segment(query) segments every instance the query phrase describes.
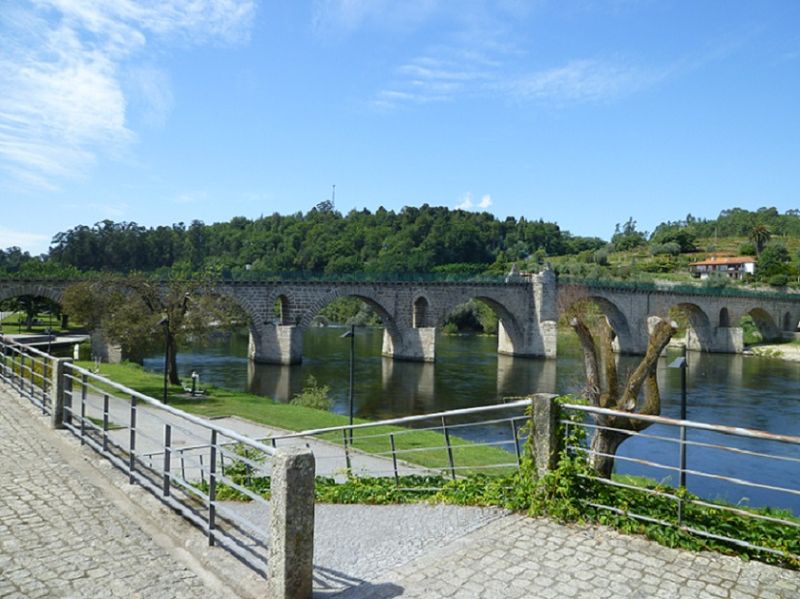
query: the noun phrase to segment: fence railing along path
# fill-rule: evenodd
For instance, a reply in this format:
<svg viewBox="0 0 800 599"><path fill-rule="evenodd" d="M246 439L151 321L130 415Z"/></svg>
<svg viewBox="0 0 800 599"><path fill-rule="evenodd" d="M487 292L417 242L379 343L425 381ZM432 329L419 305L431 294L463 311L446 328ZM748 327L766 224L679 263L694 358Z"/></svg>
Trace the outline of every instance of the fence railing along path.
<svg viewBox="0 0 800 599"><path fill-rule="evenodd" d="M800 559L800 552L777 548L774 542L745 539L733 529L722 535L692 524L687 515L694 508L765 523L789 539L800 537L800 514L750 509L738 500L754 490L767 491L795 506L800 505L800 437L744 428L611 411L572 403L559 405L553 395L539 395L528 398L492 405L291 433L273 430L262 437L259 425L250 424L246 435L231 429L242 421L226 420L224 426L187 414L41 351L1 341L3 352L0 376L52 418L55 426L63 425L82 441L110 459L134 481L179 504L182 513L206 531L211 542L220 542L263 569L267 549L263 543L246 535L254 523L240 521L238 511L215 500L215 486L221 482L256 502L266 502L258 493L225 475L225 464L243 463L254 476L272 476L273 514L278 473L275 460L281 452L297 452L310 445L317 457L317 471L341 481L352 475L391 477L402 487L406 474L439 474L439 483L473 473L507 474L519 468L529 428L539 476L556 465L564 439L561 433L577 426L591 433L601 427L598 417L612 415L651 422L655 426L629 435L659 448L656 456L635 453L642 445L624 444L616 456L617 464L647 468L651 472L644 484L618 477L605 479L586 474L594 483L668 501L675 507L671 516L654 517L622 505L605 504L580 497L589 507L741 547ZM740 460L777 462L783 466L780 476L771 475L745 476L725 470L720 455L734 456ZM702 480L727 485L731 490L728 503L703 490ZM565 447L574 455L590 455L587 441ZM693 483L693 495L686 494L674 481L685 481L687 476Z"/></svg>
<svg viewBox="0 0 800 599"><path fill-rule="evenodd" d="M314 458L310 449L297 447L277 449L207 420L186 413L71 363L69 359L53 357L39 350L0 337L0 379L28 399L45 415L49 416L52 427L68 429L83 444L98 452L127 475L130 483L140 485L205 532L210 545L221 545L266 577L271 597L310 597L312 592L313 570L314 501ZM216 496L217 487L221 482L270 507L269 546L249 531L267 527L266 523L242 521L236 511L226 510ZM271 500L267 500L226 476L220 466L226 459L248 462L255 472L271 477ZM204 443L208 451L206 465L192 464L208 475L195 480L180 473L181 459L173 452L174 441ZM141 460L141 446L158 445L162 452L159 464ZM150 421L145 427L141 421L144 416Z"/></svg>

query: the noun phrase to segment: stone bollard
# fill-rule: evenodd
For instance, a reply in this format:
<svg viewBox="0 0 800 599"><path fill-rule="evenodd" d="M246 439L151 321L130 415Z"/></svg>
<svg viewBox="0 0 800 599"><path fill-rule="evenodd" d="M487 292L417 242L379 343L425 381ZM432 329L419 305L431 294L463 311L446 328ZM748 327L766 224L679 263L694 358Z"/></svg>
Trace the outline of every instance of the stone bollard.
<svg viewBox="0 0 800 599"><path fill-rule="evenodd" d="M284 599L304 599L312 597L314 528L315 484L315 460L312 451L305 447L279 448L273 459L271 487L270 544L268 559L268 577L269 597Z"/></svg>
<svg viewBox="0 0 800 599"><path fill-rule="evenodd" d="M73 359L67 358L54 358L52 363L51 384L50 396L51 400L51 428L56 429L60 429L64 428L64 413L65 391L71 390L71 380L64 376L66 363L71 363Z"/></svg>
<svg viewBox="0 0 800 599"><path fill-rule="evenodd" d="M558 435L559 419L559 405L555 400L557 395L540 393L532 395L532 427L534 456L537 478L540 478L557 466L560 447L560 440Z"/></svg>

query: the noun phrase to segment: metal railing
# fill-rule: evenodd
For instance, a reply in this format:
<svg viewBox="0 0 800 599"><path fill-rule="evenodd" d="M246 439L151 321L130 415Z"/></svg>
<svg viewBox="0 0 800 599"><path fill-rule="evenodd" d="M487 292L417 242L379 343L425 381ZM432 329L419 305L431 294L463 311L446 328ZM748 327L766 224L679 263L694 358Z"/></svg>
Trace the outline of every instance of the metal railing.
<svg viewBox="0 0 800 599"><path fill-rule="evenodd" d="M275 453L275 449L243 435L177 409L68 362L64 366L64 427L127 474L131 483L138 483L161 498L207 534L209 545L221 544L260 572L265 574L266 548L252 535L253 523L241 520L235 510L227 510L216 498L217 485L224 483L258 502L268 504L264 498L242 487L226 476L221 467L225 460L246 462L262 476L271 476L271 458ZM201 443L205 450L184 455L182 445L196 446ZM162 459L158 461L139 457L144 452L152 454L157 447Z"/></svg>
<svg viewBox="0 0 800 599"><path fill-rule="evenodd" d="M589 507L635 519L641 522L674 528L689 534L758 551L800 560L800 549L786 549L782 540L800 537L800 437L770 433L758 430L623 412L583 405L563 404L561 424L567 428L566 438L571 427L583 428L587 440L599 430L624 433L634 439L645 439L647 444L624 443L615 455L593 452L587 442L567 444L566 451L589 458L592 454L613 458L627 475L604 478L589 474L581 475L596 484L642 496L662 498L674 506L656 517L635 511L624 501L617 505L584 499ZM729 527L726 535L711 531L702 521L723 514L732 515L776 527L774 531L760 530L758 539L744 538ZM650 423L654 426L636 433L599 424L602 417L626 418ZM765 495L765 509L746 506L748 496L756 491ZM768 478L765 462L780 462L783 475L780 480ZM745 476L743 460L752 461ZM736 460L722 460L720 456L735 456Z"/></svg>
<svg viewBox="0 0 800 599"><path fill-rule="evenodd" d="M287 454L246 436L175 408L74 364L69 359L57 358L0 337L0 378L50 416L53 428L66 428L84 445L106 458L127 476L131 484L139 484L205 532L209 545L220 545L258 573L269 577L274 596L284 596L285 573L293 569L308 570L304 582L311 590L311 557L300 565L289 562L313 547L313 519L307 520L305 511L313 511L313 457L307 452ZM268 499L244 486L225 472L234 465L244 465L255 476L273 480L272 490L287 498L271 507L272 515L267 536L267 521L255 520L217 498L217 489L223 484L267 509ZM292 554L281 549L287 535L304 536L304 542ZM308 474L288 481L284 471L299 466L308 470ZM298 503L303 503L305 512L297 518ZM295 512L291 515L284 507L290 504ZM154 461L150 456L157 452L161 459ZM309 470L306 465L309 458L312 464Z"/></svg>
<svg viewBox="0 0 800 599"><path fill-rule="evenodd" d="M317 474L342 483L353 476L394 478L398 487L412 491L432 490L432 486L472 474L509 474L519 468L528 434L530 397L504 403L389 419L359 424L329 427L261 437L259 441L274 448L309 446L315 455ZM195 459L208 450L207 444L184 447L179 457L184 460ZM408 487L409 477L425 477L425 486ZM163 450L146 454L145 459L156 463L163 457Z"/></svg>
<svg viewBox="0 0 800 599"><path fill-rule="evenodd" d="M50 390L51 390L52 356L40 350L12 340L5 336L0 335L0 380L8 384L42 411L42 414L49 414L51 409Z"/></svg>

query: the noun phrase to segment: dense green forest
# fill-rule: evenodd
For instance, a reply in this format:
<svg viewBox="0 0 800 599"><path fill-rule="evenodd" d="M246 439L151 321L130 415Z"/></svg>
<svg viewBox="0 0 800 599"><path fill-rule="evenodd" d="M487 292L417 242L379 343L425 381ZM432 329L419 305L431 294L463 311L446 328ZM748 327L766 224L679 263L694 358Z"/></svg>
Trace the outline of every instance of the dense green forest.
<svg viewBox="0 0 800 599"><path fill-rule="evenodd" d="M781 214L774 208L724 210L716 219L700 219L689 215L683 220L662 223L650 234L639 230L633 218L618 225L608 241L597 237L573 236L554 223L510 217L502 220L486 212L478 213L430 206L406 207L397 212L385 209L352 211L344 215L325 202L306 213L274 214L254 219L237 217L228 222L207 225L200 221L147 228L134 223L103 221L90 226L82 225L54 235L48 255L33 257L15 247L0 251L0 276L75 276L84 272L151 273L161 276L199 272L225 277L256 276L263 274L303 273L331 276L346 273L372 273L474 275L478 274L503 275L514 262L523 270L538 270L547 261L560 273L600 277L629 277L644 273L686 273L688 262L715 250L758 255L760 259L759 279L781 285L798 279L797 245L800 238L800 211L794 210Z"/></svg>

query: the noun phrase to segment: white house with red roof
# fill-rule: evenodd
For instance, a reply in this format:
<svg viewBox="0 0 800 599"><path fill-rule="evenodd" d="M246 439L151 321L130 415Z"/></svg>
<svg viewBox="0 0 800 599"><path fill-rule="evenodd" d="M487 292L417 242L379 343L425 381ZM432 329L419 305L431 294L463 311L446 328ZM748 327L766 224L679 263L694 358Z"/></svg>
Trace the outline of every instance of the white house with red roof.
<svg viewBox="0 0 800 599"><path fill-rule="evenodd" d="M705 279L712 273L716 273L726 275L733 279L740 279L747 274L754 275L757 259L749 256L737 256L733 257L721 256L712 256L704 260L692 263L690 267L693 276Z"/></svg>

